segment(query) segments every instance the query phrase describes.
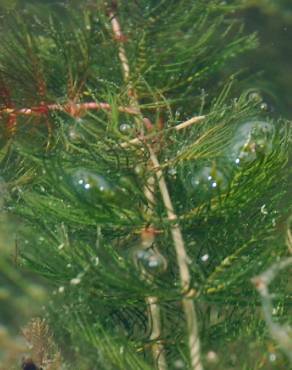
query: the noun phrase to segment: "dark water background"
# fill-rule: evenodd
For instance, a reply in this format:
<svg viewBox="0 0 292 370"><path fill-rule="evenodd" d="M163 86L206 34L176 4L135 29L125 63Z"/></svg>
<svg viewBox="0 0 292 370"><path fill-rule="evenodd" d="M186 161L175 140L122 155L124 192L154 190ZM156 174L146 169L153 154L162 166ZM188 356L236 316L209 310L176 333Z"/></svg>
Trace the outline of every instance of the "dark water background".
<svg viewBox="0 0 292 370"><path fill-rule="evenodd" d="M260 47L250 53L247 57L243 58L240 64L249 68L254 74L248 81L248 85L260 88L270 96L271 102L270 104L274 104L275 113L281 115L292 118L292 2L289 0L267 0L265 1L251 1L248 3L263 4L250 6L242 13L247 31L254 31L258 32L260 43Z"/></svg>
<svg viewBox="0 0 292 370"><path fill-rule="evenodd" d="M255 0L246 2L246 8L238 13L238 17L243 18L247 33L257 31L261 45L257 49L239 58L224 72L227 76L230 71L243 70L242 75L246 77L240 84L240 89L255 89L261 92L269 108L277 116L292 118L292 0ZM35 315L40 309L45 294L41 285L33 281L29 275L21 275L15 264L15 241L12 228L7 226L5 216L1 215L0 222L0 346L0 370L9 368L9 363L23 350L23 343L18 335L21 325L27 321L31 315ZM50 3L54 1L34 1L0 0L0 12L2 18L10 10L22 4L39 3Z"/></svg>

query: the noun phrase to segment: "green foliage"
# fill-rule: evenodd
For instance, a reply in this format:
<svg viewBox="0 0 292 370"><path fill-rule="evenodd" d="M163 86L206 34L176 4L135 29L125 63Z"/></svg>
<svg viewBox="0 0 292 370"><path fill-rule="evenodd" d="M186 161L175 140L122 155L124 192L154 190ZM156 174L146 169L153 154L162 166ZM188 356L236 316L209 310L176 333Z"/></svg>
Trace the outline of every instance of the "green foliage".
<svg viewBox="0 0 292 370"><path fill-rule="evenodd" d="M202 358L207 369L217 368L260 369L266 361L270 347L259 310L260 301L249 280L287 250L277 230L290 211L288 205L284 210L279 206L288 189L288 145L290 134L287 122L270 118L246 92L235 98L232 91L235 79L214 84L227 62L257 45L256 37L244 35L242 25L231 16L238 5L228 5L218 1L123 1L116 10L125 38L121 40L114 39L107 7L102 0L68 7L53 5L45 14L39 10L16 12L7 20L8 34L2 28L3 40L0 47L1 105L1 174L5 179L9 195L6 208L21 219L21 251L24 267L47 279L53 297L46 307L46 314L65 356L73 355L75 369L152 369L158 366L151 349L157 340L151 338L152 323L147 298L156 297L160 305L162 326L161 341L164 346L169 369L190 368L185 319L181 307L183 296L176 254L173 246L172 231L176 221L170 220L157 184L152 189L148 183L158 172L149 162L149 144L153 147L158 157L186 244L193 296L188 297L196 302L202 345ZM140 135L141 115L150 119L154 125L148 141L133 145L130 140ZM129 60L130 80L123 78L119 46L124 44ZM182 130L174 129L181 121L198 113L206 115L205 119ZM134 117L119 108L133 105L133 89L137 95L141 112ZM74 103L110 103L110 109L98 110L81 109ZM142 232L151 225L156 231L155 239L145 248ZM282 319L288 316L290 300L282 294L277 298L283 309ZM241 356L241 347L250 343L249 356ZM287 360L279 354L276 361L279 366L287 366ZM146 195L146 187L156 198L151 204ZM30 114L20 114L22 108L33 108ZM236 355L226 355L226 347Z"/></svg>

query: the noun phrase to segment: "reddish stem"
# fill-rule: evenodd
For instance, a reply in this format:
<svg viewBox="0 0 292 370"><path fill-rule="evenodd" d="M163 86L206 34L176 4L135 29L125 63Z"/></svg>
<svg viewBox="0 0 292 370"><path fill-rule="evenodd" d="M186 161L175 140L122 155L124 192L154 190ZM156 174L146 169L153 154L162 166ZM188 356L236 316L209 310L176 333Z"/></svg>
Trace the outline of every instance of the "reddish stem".
<svg viewBox="0 0 292 370"><path fill-rule="evenodd" d="M8 107L0 110L0 114L3 113L16 116L19 115L39 115L46 114L51 111L63 111L68 113L74 116L78 115L77 113L83 112L89 110L111 110L112 106L107 103L87 102L85 103L68 103L63 105L59 104L50 104L46 105L42 104L43 105L27 108L15 109ZM136 108L119 106L118 111L126 113L133 115L138 115L139 111Z"/></svg>

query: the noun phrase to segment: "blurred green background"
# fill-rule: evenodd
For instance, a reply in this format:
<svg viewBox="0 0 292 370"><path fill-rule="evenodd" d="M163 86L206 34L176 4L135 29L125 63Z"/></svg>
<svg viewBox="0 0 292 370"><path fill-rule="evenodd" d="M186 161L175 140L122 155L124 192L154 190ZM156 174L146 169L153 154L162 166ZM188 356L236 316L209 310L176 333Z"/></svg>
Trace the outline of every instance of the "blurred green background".
<svg viewBox="0 0 292 370"><path fill-rule="evenodd" d="M246 32L258 32L260 47L233 63L224 73L223 79L235 71L242 70L241 74L243 78L239 85L239 90L249 89L260 91L272 114L292 118L292 0L245 0L244 9L238 12L237 16L243 19L246 26ZM36 282L34 277L20 268L17 259L17 221L8 219L4 212L0 210L0 369L11 369L13 364L21 358L21 354L26 348L20 334L22 326L31 318L41 312L41 308L47 298L45 290L40 282ZM15 8L19 7L23 9L37 3L40 7L57 1L0 0L0 17L4 17ZM0 204L1 210L5 193L5 185L0 180ZM70 6L73 0L61 3Z"/></svg>
<svg viewBox="0 0 292 370"><path fill-rule="evenodd" d="M38 315L45 300L45 289L41 283L28 273L20 269L17 244L17 233L18 223L14 220L9 219L2 209L0 216L0 370L13 370L15 364L19 364L23 354L27 351L26 344L21 334L21 328L28 322L31 317ZM3 191L3 184L0 177L0 208L3 203L3 197L5 197L5 191Z"/></svg>
<svg viewBox="0 0 292 370"><path fill-rule="evenodd" d="M267 102L275 112L276 115L283 115L288 118L292 118L292 97L291 93L292 85L292 4L290 0L247 0L245 9L241 15L244 19L247 31L252 32L256 31L258 34L260 46L239 62L240 68L248 68L247 74L251 74L245 83L248 88L258 88L267 94Z"/></svg>

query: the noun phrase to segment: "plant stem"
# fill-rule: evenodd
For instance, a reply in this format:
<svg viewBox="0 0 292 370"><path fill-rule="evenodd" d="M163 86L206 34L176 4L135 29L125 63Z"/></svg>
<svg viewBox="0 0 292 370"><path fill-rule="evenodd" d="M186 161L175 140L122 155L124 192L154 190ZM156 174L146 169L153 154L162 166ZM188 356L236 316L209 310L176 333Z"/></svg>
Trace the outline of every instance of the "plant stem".
<svg viewBox="0 0 292 370"><path fill-rule="evenodd" d="M169 129L173 129L177 131L179 131L194 124L200 123L202 120L206 118L206 116L195 116L190 119L179 124L175 126L169 128ZM135 138L127 142L122 143L121 146L121 147L125 148L130 146L133 145L140 145L141 143L149 138L150 138L155 134L149 134L151 135L146 135L142 137L143 139L142 141L141 138Z"/></svg>
<svg viewBox="0 0 292 370"><path fill-rule="evenodd" d="M154 296L150 296L145 298L148 308L148 319L151 330L150 340L154 342L151 344L153 358L158 370L167 370L167 365L164 347L160 340L162 330L161 325L161 320L160 307L158 303L158 298ZM128 81L130 77L130 70L125 48L121 42L122 36L121 28L115 14L110 10L109 14L114 35L116 40L120 41L119 50L119 56L124 76L124 80ZM144 193L148 201L148 213L153 214L153 206L155 203L154 193L155 181L154 177L150 177L147 182L147 184L144 189ZM138 111L141 118L142 116L137 98L134 88L133 90L130 81L129 84L130 88L127 92L131 102ZM143 123L141 126L142 119L137 118L138 126L142 135L144 135ZM148 242L153 243L155 235L153 233L152 236ZM143 245L143 233L142 235L142 247ZM147 245L147 238L146 243Z"/></svg>
<svg viewBox="0 0 292 370"><path fill-rule="evenodd" d="M67 103L62 105L60 104L50 104L27 108L14 109L12 108L5 108L0 110L0 114L7 114L11 117L24 116L37 116L45 114L52 111L63 111L69 114L73 112L84 114L88 110L105 110L109 111L112 110L112 106L105 102L86 102L84 103ZM179 131L190 126L194 124L200 123L207 116L194 116L194 117L175 126L169 128L170 130L175 129L173 130ZM121 112L137 116L142 114L139 108L130 106L118 106L117 108L119 112ZM125 148L134 145L141 145L142 139L137 137L127 142L122 143L121 147ZM145 140L152 137L154 134L143 136L143 140Z"/></svg>
<svg viewBox="0 0 292 370"><path fill-rule="evenodd" d="M161 320L160 307L158 303L158 298L154 296L150 296L145 299L149 306L149 316L151 320L151 331L150 340L153 341L152 347L152 351L153 357L156 363L159 370L167 370L167 364L166 360L164 347L160 340L162 330L161 325Z"/></svg>
<svg viewBox="0 0 292 370"><path fill-rule="evenodd" d="M70 113L71 111L78 112L84 112L88 110L110 110L113 108L110 104L102 102L98 103L99 102L86 102L84 103L77 103L55 104L50 104L27 108L15 109L9 108L5 108L0 110L0 114L2 113L12 115L39 115L44 114L50 111L62 111ZM127 107L119 106L117 109L121 112L128 113L134 115L138 115L139 111L133 107Z"/></svg>
<svg viewBox="0 0 292 370"><path fill-rule="evenodd" d="M185 295L182 301L183 309L187 322L189 349L190 353L191 365L193 370L203 370L200 357L200 343L195 305L192 299L193 292L190 288L191 279L187 260L188 259L181 231L179 225L176 223L171 226L171 233L175 248L177 261L179 268L182 290ZM162 171L159 169L160 165L158 160L152 148L149 145L150 157L155 168L158 168L156 174L161 194L167 213L168 219L171 221L176 221L177 219Z"/></svg>
<svg viewBox="0 0 292 370"><path fill-rule="evenodd" d="M203 370L203 368L200 357L200 342L198 333L198 329L196 313L194 303L191 297L190 285L191 281L187 260L187 255L181 231L177 222L171 226L171 232L176 254L177 261L179 268L182 289L184 294L182 301L183 308L187 323L188 337L191 364L192 370ZM163 200L169 220L173 221L177 220L169 193L162 171L158 169L156 175ZM125 79L128 80L130 76L130 69L124 45L121 43L119 47L119 55ZM116 40L121 40L123 35L117 17L113 12L109 12L113 31L116 37ZM150 159L155 169L160 167L158 159L150 144L146 144L150 154ZM132 90L129 96L137 109L139 109L139 104L136 95ZM160 318L155 329L160 331ZM156 298L152 296L152 300L156 304ZM184 124L184 127L193 123ZM157 319L157 310L155 316Z"/></svg>
<svg viewBox="0 0 292 370"><path fill-rule="evenodd" d="M153 341L152 346L152 352L153 358L156 363L159 370L167 370L167 364L165 354L165 350L163 345L160 340L161 335L162 331L161 324L161 318L160 307L158 303L158 298L154 296L146 297L146 302L148 306L148 314L149 324L151 328L150 340ZM148 201L148 214L153 214L153 206L155 203L154 191L155 183L155 179L152 175L147 181L147 185L144 189L144 193ZM153 244L155 236L155 232L150 233L143 230L142 233L142 245L145 248L149 247ZM147 229L151 231L151 227Z"/></svg>
<svg viewBox="0 0 292 370"><path fill-rule="evenodd" d="M273 281L276 277L279 272L288 267L292 266L292 257L288 257L275 263L265 271L259 275L252 278L252 282L255 286L261 297L263 309L264 317L271 335L273 339L277 342L279 346L289 359L292 364L292 352L291 327L287 324L280 324L274 320L273 315L273 297L274 295L270 293L269 286Z"/></svg>

